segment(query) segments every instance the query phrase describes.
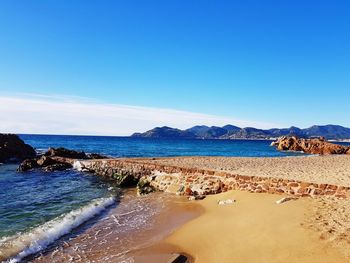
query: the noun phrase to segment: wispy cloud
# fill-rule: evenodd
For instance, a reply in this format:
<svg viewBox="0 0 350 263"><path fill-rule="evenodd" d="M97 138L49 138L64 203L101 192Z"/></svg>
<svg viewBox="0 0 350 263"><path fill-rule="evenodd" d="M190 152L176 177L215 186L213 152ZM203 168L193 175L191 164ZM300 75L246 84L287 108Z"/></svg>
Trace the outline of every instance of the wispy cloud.
<svg viewBox="0 0 350 263"><path fill-rule="evenodd" d="M103 104L86 98L74 97L38 95L36 94L23 94L20 96L0 96L0 112L1 116L0 125L0 132L27 133L60 134L110 135L129 135L134 132L147 130L157 126L168 126L180 128L188 128L195 125L219 125L232 124L243 127L252 126L254 127L265 128L276 126L275 124L241 120L220 116L168 109L112 104Z"/></svg>

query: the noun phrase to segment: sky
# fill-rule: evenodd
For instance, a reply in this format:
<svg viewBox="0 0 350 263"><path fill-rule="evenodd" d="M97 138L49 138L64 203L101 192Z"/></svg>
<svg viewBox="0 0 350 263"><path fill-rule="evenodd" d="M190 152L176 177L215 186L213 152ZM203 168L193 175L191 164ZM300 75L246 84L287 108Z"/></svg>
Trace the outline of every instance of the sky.
<svg viewBox="0 0 350 263"><path fill-rule="evenodd" d="M350 2L346 1L256 0L213 1L197 0L142 1L130 0L108 1L85 1L2 0L0 4L0 132L67 134L127 135L163 125L186 128L199 124L214 125L230 124L263 128L298 126L307 127L316 124L337 124L350 127L350 15Z"/></svg>

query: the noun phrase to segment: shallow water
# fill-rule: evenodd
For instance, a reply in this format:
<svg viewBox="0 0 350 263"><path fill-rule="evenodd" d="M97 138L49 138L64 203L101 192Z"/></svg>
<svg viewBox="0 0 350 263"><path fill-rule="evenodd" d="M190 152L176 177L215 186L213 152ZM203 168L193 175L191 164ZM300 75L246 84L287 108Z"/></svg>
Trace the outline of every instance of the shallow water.
<svg viewBox="0 0 350 263"><path fill-rule="evenodd" d="M26 258L30 262L133 262L133 252L149 246L162 239L173 231L178 226L199 214L199 209L193 209L185 198L163 193L155 193L137 198L135 189L124 192L119 203L98 217L91 220L81 227L72 232L70 235L60 239L55 245L45 250L34 258Z"/></svg>

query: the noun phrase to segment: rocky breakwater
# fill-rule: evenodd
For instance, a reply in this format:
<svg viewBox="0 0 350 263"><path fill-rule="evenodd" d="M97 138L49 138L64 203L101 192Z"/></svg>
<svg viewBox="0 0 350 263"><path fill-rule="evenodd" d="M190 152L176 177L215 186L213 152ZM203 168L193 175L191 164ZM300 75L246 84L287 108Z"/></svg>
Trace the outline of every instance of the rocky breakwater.
<svg viewBox="0 0 350 263"><path fill-rule="evenodd" d="M350 154L350 147L336 144L328 142L323 137L312 139L308 139L298 138L294 136L289 137L287 136L282 136L270 145L275 147L281 151L294 151L303 152L309 154L318 154L322 155L331 154Z"/></svg>
<svg viewBox="0 0 350 263"><path fill-rule="evenodd" d="M24 141L20 139L17 135L13 134L0 134L0 163L12 162L17 161L21 161L24 159L28 158L32 158L36 156L36 153L34 149L29 145L24 143Z"/></svg>
<svg viewBox="0 0 350 263"><path fill-rule="evenodd" d="M346 187L327 184L320 184L277 178L240 175L227 172L206 169L188 168L152 163L152 159L107 159L105 160L85 160L75 162L74 166L84 171L88 171L101 176L105 176L115 180L122 186L136 186L139 194L146 194L155 190L173 193L180 195L194 196L200 198L206 195L219 193L231 190L239 190L248 191L254 193L261 193L284 194L300 197L309 197L325 195L340 198L347 198L350 188Z"/></svg>
<svg viewBox="0 0 350 263"><path fill-rule="evenodd" d="M51 172L49 171L63 170L68 169L73 167L73 163L78 159L99 159L107 157L97 154L87 154L83 152L71 150L64 148L50 148L47 152L34 158L26 159L20 164L17 170L22 172L27 171L33 169L40 168L46 171Z"/></svg>

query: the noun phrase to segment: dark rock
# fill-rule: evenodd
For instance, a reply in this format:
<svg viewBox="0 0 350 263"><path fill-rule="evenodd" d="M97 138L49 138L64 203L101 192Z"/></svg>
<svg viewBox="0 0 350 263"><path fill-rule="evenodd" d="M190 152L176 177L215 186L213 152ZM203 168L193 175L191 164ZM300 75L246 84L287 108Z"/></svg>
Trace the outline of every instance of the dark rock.
<svg viewBox="0 0 350 263"><path fill-rule="evenodd" d="M137 194L140 195L145 195L153 192L157 190L151 185L151 184L149 180L146 179L148 178L141 178L137 184Z"/></svg>
<svg viewBox="0 0 350 263"><path fill-rule="evenodd" d="M100 154L94 153L90 153L86 155L88 159L106 159L109 157Z"/></svg>
<svg viewBox="0 0 350 263"><path fill-rule="evenodd" d="M188 258L184 255L180 254L175 254L173 258L172 258L167 262L172 263L184 263L188 262Z"/></svg>
<svg viewBox="0 0 350 263"><path fill-rule="evenodd" d="M40 167L44 167L55 164L60 163L59 161L58 163L58 161L51 158L47 156L41 156L37 161L38 166Z"/></svg>
<svg viewBox="0 0 350 263"><path fill-rule="evenodd" d="M49 165L43 168L44 171L48 172L57 171L61 171L72 168L72 165L68 163L54 163L56 164Z"/></svg>
<svg viewBox="0 0 350 263"><path fill-rule="evenodd" d="M27 159L25 160L21 163L17 169L17 171L22 171L20 172L31 170L37 168L39 168L39 166L36 160L34 159Z"/></svg>
<svg viewBox="0 0 350 263"><path fill-rule="evenodd" d="M26 171L35 168L43 168L44 171L48 171L63 170L68 169L73 167L73 164L76 159L102 159L107 157L102 155L93 153L87 155L83 152L80 152L63 148L50 148L45 154L40 156L36 158L26 160L20 164L17 170L20 171ZM133 185L137 185L135 184L138 183L133 181L134 179L128 176L121 176L117 178L120 182L121 186Z"/></svg>
<svg viewBox="0 0 350 263"><path fill-rule="evenodd" d="M45 156L54 157L58 156L59 157L63 157L77 159L87 159L87 155L83 152L75 151L76 150L71 150L61 147L59 148L49 148L49 150L44 154Z"/></svg>
<svg viewBox="0 0 350 263"><path fill-rule="evenodd" d="M3 163L13 161L21 161L28 158L32 158L36 156L36 153L34 149L29 145L24 143L24 141L20 139L17 135L13 134L0 134L0 163Z"/></svg>
<svg viewBox="0 0 350 263"><path fill-rule="evenodd" d="M132 187L137 185L138 181L133 175L129 173L121 174L117 173L113 173L111 177L112 177L120 187Z"/></svg>

